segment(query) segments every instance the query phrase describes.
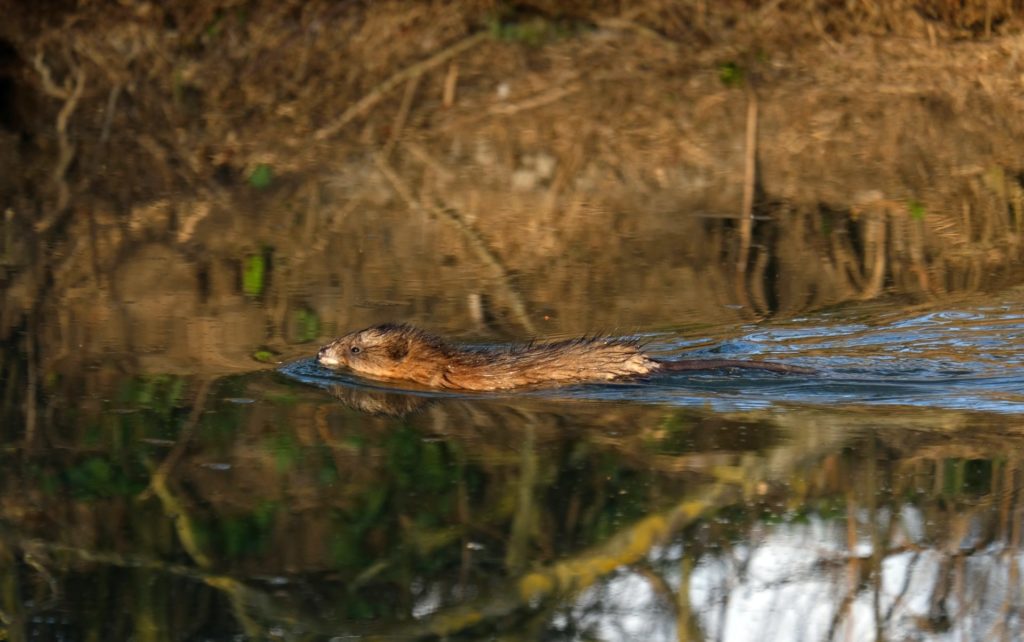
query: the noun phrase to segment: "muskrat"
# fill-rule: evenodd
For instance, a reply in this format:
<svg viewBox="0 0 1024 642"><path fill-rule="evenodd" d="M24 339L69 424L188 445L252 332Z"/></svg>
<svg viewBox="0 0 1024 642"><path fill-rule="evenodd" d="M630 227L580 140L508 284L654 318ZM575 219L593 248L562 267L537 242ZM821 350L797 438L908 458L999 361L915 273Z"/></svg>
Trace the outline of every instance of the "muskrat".
<svg viewBox="0 0 1024 642"><path fill-rule="evenodd" d="M473 391L491 391L543 385L561 385L610 381L641 377L655 373L728 368L756 369L782 373L812 373L808 369L776 363L722 359L701 359L677 361L663 361L646 355L637 341L609 338L585 338L543 343L532 343L505 348L463 347L454 346L433 335L405 324L381 324L348 334L321 348L317 356L318 363L329 368L347 367L357 373L371 378L414 382L431 388Z"/></svg>

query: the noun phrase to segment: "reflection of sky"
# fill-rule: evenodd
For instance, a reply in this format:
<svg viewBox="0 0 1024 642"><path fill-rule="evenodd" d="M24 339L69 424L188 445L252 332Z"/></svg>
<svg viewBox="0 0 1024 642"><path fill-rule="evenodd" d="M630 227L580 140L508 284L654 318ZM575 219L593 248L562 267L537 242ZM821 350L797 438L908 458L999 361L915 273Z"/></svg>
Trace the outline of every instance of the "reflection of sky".
<svg viewBox="0 0 1024 642"><path fill-rule="evenodd" d="M808 523L766 527L754 548L739 545L727 554L705 555L691 572L689 600L703 639L730 642L785 642L831 640L856 642L876 639L875 593L870 578L849 593L853 579L846 557L846 522L813 519ZM877 604L883 639L933 641L1020 639L1024 629L1020 579L1013 580L1008 571L1010 560L1020 568L1023 558L1000 547L986 549L956 557L959 549L946 552L928 547L903 550L884 557ZM568 613L552 622L559 630L570 617L578 628L604 640L677 640L674 611L668 601L675 598L655 591L647 576L624 568L606 582L581 593ZM680 583L680 551L676 548L655 553L649 561L677 594ZM900 520L912 538L919 518L914 510L907 509ZM870 545L862 540L856 547L862 565L869 565Z"/></svg>

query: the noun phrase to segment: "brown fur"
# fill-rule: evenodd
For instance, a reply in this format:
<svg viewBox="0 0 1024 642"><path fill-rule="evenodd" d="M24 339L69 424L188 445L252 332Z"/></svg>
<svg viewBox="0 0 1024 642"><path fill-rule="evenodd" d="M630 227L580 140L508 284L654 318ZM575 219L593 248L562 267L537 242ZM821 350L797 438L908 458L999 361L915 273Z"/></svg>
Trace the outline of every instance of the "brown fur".
<svg viewBox="0 0 1024 642"><path fill-rule="evenodd" d="M504 390L532 386L600 382L639 377L656 372L736 367L762 369L783 372L809 372L804 369L772 363L725 360L658 361L643 353L638 343L626 340L598 338L527 344L508 348L472 348L451 346L439 338L405 324L383 324L348 334L321 348L317 357L319 364L333 368L347 367L358 374L377 379L411 381L431 388L482 391Z"/></svg>

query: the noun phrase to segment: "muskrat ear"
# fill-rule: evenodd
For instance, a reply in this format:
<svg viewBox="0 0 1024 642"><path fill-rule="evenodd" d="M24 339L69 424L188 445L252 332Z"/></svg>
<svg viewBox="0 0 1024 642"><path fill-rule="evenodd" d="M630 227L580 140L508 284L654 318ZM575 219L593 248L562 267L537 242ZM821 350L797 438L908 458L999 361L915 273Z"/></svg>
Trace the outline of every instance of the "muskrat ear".
<svg viewBox="0 0 1024 642"><path fill-rule="evenodd" d="M396 361L403 359L409 352L411 343L408 339L400 341L397 341L388 346L387 353L388 357Z"/></svg>

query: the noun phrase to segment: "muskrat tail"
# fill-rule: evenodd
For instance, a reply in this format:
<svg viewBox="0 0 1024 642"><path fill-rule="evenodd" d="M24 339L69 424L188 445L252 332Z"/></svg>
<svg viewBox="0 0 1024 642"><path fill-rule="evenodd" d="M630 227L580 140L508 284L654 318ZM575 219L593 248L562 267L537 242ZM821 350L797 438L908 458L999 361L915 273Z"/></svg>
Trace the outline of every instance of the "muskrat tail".
<svg viewBox="0 0 1024 642"><path fill-rule="evenodd" d="M765 361L750 361L727 359L686 359L688 360L670 361L656 360L663 372L675 372L709 370L732 368L769 371L786 374L817 374L816 370L809 368Z"/></svg>

